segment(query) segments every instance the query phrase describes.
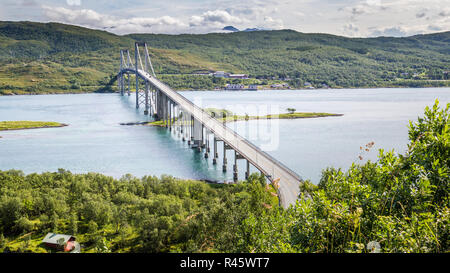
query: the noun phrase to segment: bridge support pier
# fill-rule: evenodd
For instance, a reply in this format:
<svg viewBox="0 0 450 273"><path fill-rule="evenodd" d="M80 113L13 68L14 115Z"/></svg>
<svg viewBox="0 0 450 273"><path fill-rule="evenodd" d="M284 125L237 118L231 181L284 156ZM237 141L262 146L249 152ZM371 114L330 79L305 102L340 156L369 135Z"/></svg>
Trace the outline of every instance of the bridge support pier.
<svg viewBox="0 0 450 273"><path fill-rule="evenodd" d="M181 125L181 129L182 141L185 142L186 140L186 126L185 128L186 115L182 110L181 112L181 123L180 127Z"/></svg>
<svg viewBox="0 0 450 273"><path fill-rule="evenodd" d="M129 97L131 95L130 90L130 75L131 74L127 73L127 79L128 83L127 94Z"/></svg>
<svg viewBox="0 0 450 273"><path fill-rule="evenodd" d="M193 118L192 121L193 119L193 144L192 148L198 149L196 150L199 152L201 152L203 144L203 126L200 121L196 120L198 119Z"/></svg>
<svg viewBox="0 0 450 273"><path fill-rule="evenodd" d="M168 128L170 132L171 130L171 103L170 99L166 96L167 104L167 128Z"/></svg>
<svg viewBox="0 0 450 273"><path fill-rule="evenodd" d="M181 125L182 117L181 111L179 106L177 104L176 110L177 108L177 110L176 114L177 112L176 118L177 118L176 122L177 130L178 137L181 137L182 135L182 129Z"/></svg>
<svg viewBox="0 0 450 273"><path fill-rule="evenodd" d="M163 106L164 116L164 120L165 128L168 128L168 101L167 96L163 95Z"/></svg>
<svg viewBox="0 0 450 273"><path fill-rule="evenodd" d="M146 80L145 83L145 106L144 115L148 115L149 113L149 84Z"/></svg>
<svg viewBox="0 0 450 273"><path fill-rule="evenodd" d="M250 174L250 163L247 159L246 162L246 166L245 179L248 179Z"/></svg>
<svg viewBox="0 0 450 273"><path fill-rule="evenodd" d="M136 107L138 110L139 106L139 83L138 66L138 45L139 44L135 43L135 77L136 82L135 86L136 96Z"/></svg>
<svg viewBox="0 0 450 273"><path fill-rule="evenodd" d="M217 164L218 153L217 146L217 140L215 135L214 134L214 138L213 142L214 140L213 146L214 144L213 148L214 150L213 163L214 165Z"/></svg>
<svg viewBox="0 0 450 273"><path fill-rule="evenodd" d="M226 144L223 140L223 169L222 167L223 172L226 172L227 170L227 164L226 149Z"/></svg>
<svg viewBox="0 0 450 273"><path fill-rule="evenodd" d="M234 161L233 170L233 181L236 182L237 182L238 178L238 168L237 163L238 155L236 151L234 151L235 153Z"/></svg>
<svg viewBox="0 0 450 273"><path fill-rule="evenodd" d="M210 150L209 145L209 132L205 127L205 147L206 149L204 157L207 158L209 157Z"/></svg>

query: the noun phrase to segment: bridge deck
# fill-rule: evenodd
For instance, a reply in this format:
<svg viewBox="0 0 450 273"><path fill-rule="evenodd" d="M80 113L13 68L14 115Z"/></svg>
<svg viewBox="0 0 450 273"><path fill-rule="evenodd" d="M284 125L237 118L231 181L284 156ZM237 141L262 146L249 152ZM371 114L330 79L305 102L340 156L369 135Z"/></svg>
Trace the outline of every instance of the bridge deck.
<svg viewBox="0 0 450 273"><path fill-rule="evenodd" d="M270 176L272 181L279 178L279 194L281 205L286 208L291 204L295 204L297 198L299 193L299 184L301 180L300 176L281 163L235 132L231 129L227 127L221 122L213 118L206 112L181 95L174 91L169 87L145 71L138 69L139 76L150 83L162 92L183 109L212 132L246 159L254 166L267 176ZM125 71L135 73L134 69L124 69Z"/></svg>

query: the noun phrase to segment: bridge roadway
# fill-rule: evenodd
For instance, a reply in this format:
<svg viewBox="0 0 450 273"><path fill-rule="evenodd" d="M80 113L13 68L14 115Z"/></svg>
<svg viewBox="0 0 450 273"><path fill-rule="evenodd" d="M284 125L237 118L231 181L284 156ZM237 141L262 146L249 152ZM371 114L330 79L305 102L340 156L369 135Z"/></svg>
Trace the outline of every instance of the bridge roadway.
<svg viewBox="0 0 450 273"><path fill-rule="evenodd" d="M263 151L253 144L219 121L184 97L173 90L168 86L149 74L145 70L138 69L138 74L141 78L150 83L154 87L162 92L185 111L192 116L217 137L227 144L259 170L271 181L278 179L279 188L278 193L281 205L286 208L291 204L295 204L299 194L299 185L302 180L300 176L271 156ZM121 71L136 74L135 69L129 68L125 68Z"/></svg>

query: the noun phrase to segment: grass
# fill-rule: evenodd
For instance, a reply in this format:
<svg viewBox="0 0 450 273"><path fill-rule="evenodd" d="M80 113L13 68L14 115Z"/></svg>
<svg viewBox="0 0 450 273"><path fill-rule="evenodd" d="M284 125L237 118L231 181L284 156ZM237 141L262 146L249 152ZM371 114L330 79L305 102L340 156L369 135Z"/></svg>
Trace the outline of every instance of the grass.
<svg viewBox="0 0 450 273"><path fill-rule="evenodd" d="M313 112L304 112L284 113L276 115L253 116L243 115L233 115L229 110L212 108L206 108L205 111L211 114L214 112L217 119L222 122L230 122L247 120L252 120L275 119L289 119L310 118L314 118L334 116L343 116L343 114L323 113L317 112L319 113ZM162 127L166 126L166 122L162 120L158 120L160 121L156 121L145 123L139 123L139 125L159 126ZM225 118L221 117L223 113L227 113Z"/></svg>
<svg viewBox="0 0 450 273"><path fill-rule="evenodd" d="M0 121L0 131L9 130L33 129L38 128L45 128L60 127L67 126L66 124L55 122L32 121L31 121Z"/></svg>
<svg viewBox="0 0 450 273"><path fill-rule="evenodd" d="M310 112L295 112L293 113L284 113L276 115L253 116L243 115L238 115L228 116L224 118L218 118L218 120L228 122L247 120L273 119L288 119L309 118L315 118L333 116L342 116L343 114L322 113Z"/></svg>

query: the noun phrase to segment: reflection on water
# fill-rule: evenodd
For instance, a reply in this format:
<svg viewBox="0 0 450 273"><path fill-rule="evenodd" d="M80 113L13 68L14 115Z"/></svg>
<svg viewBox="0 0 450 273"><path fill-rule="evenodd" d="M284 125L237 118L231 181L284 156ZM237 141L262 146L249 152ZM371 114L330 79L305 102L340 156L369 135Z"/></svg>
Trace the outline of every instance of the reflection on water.
<svg viewBox="0 0 450 273"><path fill-rule="evenodd" d="M177 177L216 180L232 180L232 166L233 152L227 151L229 173L222 173L222 143L218 143L219 156L218 165L213 165L211 157L207 160L200 154L191 149L174 133L163 128L143 126L122 126L118 123L145 121L150 120L134 107L134 96L121 96L117 94L72 94L62 95L20 96L0 97L0 120L34 120L63 122L71 126L59 128L0 132L0 169L21 169L26 173L48 171L55 171L59 168L64 168L76 173L99 172L116 177L129 173L136 176L170 174ZM291 90L252 92L181 92L201 107L226 108L238 114L261 115L286 111L289 106L301 112L326 112L345 114L341 117L290 120L235 122L227 125L262 148L305 178L311 178L315 183L319 180L321 170L328 166L347 168L352 162L359 162L360 147L371 141L375 142L374 149L361 155L365 159L375 160L378 148L393 149L401 153L406 150L408 120L414 120L423 113L423 108L439 98L442 103L450 102L450 88L430 88L426 89L369 89L301 91ZM240 160L240 178L244 177L245 162Z"/></svg>

